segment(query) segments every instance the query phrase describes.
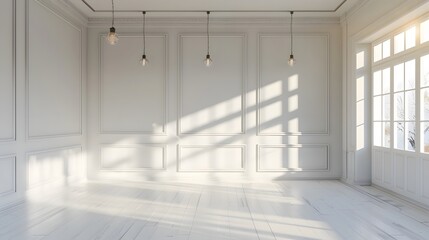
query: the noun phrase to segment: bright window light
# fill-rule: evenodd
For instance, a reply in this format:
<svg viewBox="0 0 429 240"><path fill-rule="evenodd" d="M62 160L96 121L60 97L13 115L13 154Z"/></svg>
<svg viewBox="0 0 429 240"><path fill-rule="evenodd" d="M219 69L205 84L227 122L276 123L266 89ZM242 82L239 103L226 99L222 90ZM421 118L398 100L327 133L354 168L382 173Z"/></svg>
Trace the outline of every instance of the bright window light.
<svg viewBox="0 0 429 240"><path fill-rule="evenodd" d="M390 43L390 39L383 42L383 59L389 57L391 54L390 48L391 44Z"/></svg>
<svg viewBox="0 0 429 240"><path fill-rule="evenodd" d="M376 62L382 59L382 44L379 44L375 46L373 50L374 62Z"/></svg>
<svg viewBox="0 0 429 240"><path fill-rule="evenodd" d="M405 43L405 33L403 32L394 37L394 54L400 53L400 52L404 51Z"/></svg>
<svg viewBox="0 0 429 240"><path fill-rule="evenodd" d="M405 32L406 39L405 44L406 42L406 49L411 49L409 48L415 47L416 43L416 27L413 27L411 28Z"/></svg>
<svg viewBox="0 0 429 240"><path fill-rule="evenodd" d="M426 22L421 23L420 28L420 41L421 43L425 43L425 42L429 41L429 20L424 21Z"/></svg>

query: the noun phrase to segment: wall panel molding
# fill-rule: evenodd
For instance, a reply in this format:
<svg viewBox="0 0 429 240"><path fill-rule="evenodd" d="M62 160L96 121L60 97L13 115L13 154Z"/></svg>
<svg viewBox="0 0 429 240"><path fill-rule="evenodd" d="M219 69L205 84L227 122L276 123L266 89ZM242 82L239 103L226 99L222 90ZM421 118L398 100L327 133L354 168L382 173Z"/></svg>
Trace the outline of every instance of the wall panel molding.
<svg viewBox="0 0 429 240"><path fill-rule="evenodd" d="M167 171L167 145L163 144L141 143L143 144L104 144L100 145L99 153L100 157L99 160L99 172L123 172L156 171ZM147 166L137 167L129 168L131 167L103 167L103 160L107 157L104 157L103 150L110 150L117 149L115 150L125 149L129 149L129 152L120 152L122 158L116 157L123 162L120 163L126 163L127 160L132 160L132 157L138 163L142 163L144 159L152 162L155 160L159 162L153 165L160 165L160 167L151 167ZM151 156L153 152L146 151L150 148L154 149L159 149L161 155L161 159L155 159ZM112 151L107 155L112 155ZM147 154L150 156L145 156L142 154ZM138 152L139 150L144 152ZM130 154L127 157L126 154Z"/></svg>
<svg viewBox="0 0 429 240"><path fill-rule="evenodd" d="M326 172L330 171L329 144L271 144L273 145L266 144L258 144L257 149L257 172ZM271 158L265 160L261 154L264 149L280 149L296 149L295 153L291 154L288 153L288 162L290 161L298 161L298 157L300 161L305 160L312 162L315 160L309 160L305 159L300 156L298 151L303 150L310 150L317 151L315 149L322 150L323 154L315 152L315 159L323 157L323 163L322 161L323 168L307 168L309 169L301 168L285 168L287 167L279 168L262 168L262 162L271 162L275 160ZM295 154L297 156L291 156ZM284 157L282 156L282 162ZM298 162L295 164L299 164Z"/></svg>
<svg viewBox="0 0 429 240"><path fill-rule="evenodd" d="M12 126L10 126L12 129L12 135L8 137L1 137L0 135L0 143L13 142L17 141L16 140L16 1L14 0L10 0L12 9L10 9L11 13L11 25L12 23L11 29L12 31L10 35L11 37L12 46L10 46L12 50L12 58L10 59L12 63L11 76L12 74L10 81L11 81L12 89L12 111L11 120ZM8 34L5 35L8 36Z"/></svg>
<svg viewBox="0 0 429 240"><path fill-rule="evenodd" d="M42 185L54 183L58 181L66 180L67 181L71 178L78 178L81 173L77 168L75 173L71 172L72 163L77 164L73 167L79 168L82 163L83 165L82 146L80 145L70 145L72 146L67 146L55 148L50 148L43 150L29 151L25 153L26 158L27 172L27 189L33 188ZM48 156L44 159L34 159L32 163L32 157L37 157L38 155L51 154L58 153L56 157ZM65 152L68 151L73 151L77 150L79 156L77 159L71 158L76 156L70 156L71 152ZM43 174L39 173L39 177L35 175L36 170L45 170L50 168L50 172L43 172ZM61 162L52 162L52 159L60 161ZM60 167L63 169L52 169L56 167ZM40 180L37 182L30 182L33 180ZM69 162L72 160L78 162ZM45 161L45 163L41 163L41 161ZM32 169L32 167L36 167L36 169ZM61 161L57 159L60 157ZM43 179L47 177L47 179Z"/></svg>
<svg viewBox="0 0 429 240"><path fill-rule="evenodd" d="M244 172L246 164L246 145L242 144L230 144L226 145L210 144L197 144L199 145L191 144L177 144L177 171L180 172ZM235 159L231 155L227 157L229 159L224 159L225 156L218 157L223 153L209 152L212 150L216 151L222 149L236 149L240 151L240 158L239 167L234 169L230 168L213 168L205 167L193 169L186 169L184 166L184 161L190 161L194 160L193 158L198 156L198 159L203 159L207 157L209 158L210 164L216 164L215 160L218 161L222 160L231 161ZM186 157L189 159L185 159L184 152L187 149L200 149L199 152L192 152ZM206 153L211 156L202 156Z"/></svg>
<svg viewBox="0 0 429 240"><path fill-rule="evenodd" d="M168 47L168 33L149 33L146 37L147 39L154 38L163 38L164 58L163 66L164 70L162 84L163 82L163 89L162 96L163 102L159 103L162 106L163 110L162 109L163 115L162 130L158 132L154 131L127 130L105 130L104 127L103 107L104 105L103 100L104 94L103 90L104 70L104 52L103 47L104 39L106 35L104 34L99 35L99 67L98 71L99 75L98 83L99 99L98 109L99 115L99 130L100 134L138 134L160 136L167 136L168 109L168 85L169 67L168 60L169 62ZM132 38L141 38L140 33L129 33L125 34L121 34L121 39Z"/></svg>
<svg viewBox="0 0 429 240"><path fill-rule="evenodd" d="M25 41L26 55L25 60L26 64L26 75L25 79L26 97L25 95L26 101L25 109L26 115L25 119L26 125L26 140L34 140L48 138L80 136L82 135L82 118L83 114L82 99L83 75L82 68L83 63L82 44L83 41L82 36L82 31L81 27L73 23L57 12L39 0L26 0L26 18ZM79 102L78 131L70 131L60 132L53 134L37 134L33 135L31 134L30 123L32 121L30 117L30 99L29 95L31 91L30 86L31 77L30 74L30 37L30 21L29 17L30 11L30 1L35 3L42 7L49 13L50 13L58 19L67 24L79 34L79 89L78 94Z"/></svg>
<svg viewBox="0 0 429 240"><path fill-rule="evenodd" d="M208 136L225 136L242 135L246 133L246 93L247 65L247 35L244 33L213 33L209 36L212 38L241 38L242 44L241 48L242 53L241 60L242 67L241 84L241 111L240 115L241 119L241 131L237 132L212 132L184 131L182 126L183 122L182 120L183 116L183 80L184 82L183 73L183 42L185 38L205 37L205 35L198 33L179 33L177 42L178 48L178 76L177 99L177 134L180 135ZM201 59L201 65L204 64ZM222 61L220 59L213 61Z"/></svg>
<svg viewBox="0 0 429 240"><path fill-rule="evenodd" d="M17 174L16 169L16 155L3 155L5 156L0 156L0 165L2 165L2 162L10 161L9 166L10 164L10 169L4 168L0 168L0 179L4 178L5 176L9 176L6 174L10 174L9 179L2 179L7 181L1 181L0 184L0 189L2 189L2 191L0 191L0 197L3 197L12 194L16 193L16 178ZM3 186L1 185L6 183L5 182L10 182L9 186ZM3 170L7 171L2 173L2 169Z"/></svg>
<svg viewBox="0 0 429 240"><path fill-rule="evenodd" d="M261 101L261 88L263 87L262 80L262 72L261 43L264 38L279 38L289 37L289 34L281 33L258 33L257 54L258 73L257 82L257 99L256 103L257 129L257 135L262 136L286 136L290 135L295 136L328 136L330 132L329 126L330 124L330 74L331 69L330 54L331 56L330 47L330 33L326 32L327 33L300 33L294 34L295 39L301 37L317 37L322 39L327 42L325 46L326 56L326 63L325 67L326 75L322 77L326 78L325 87L326 90L325 95L324 104L326 108L324 119L325 123L324 128L317 131L291 131L287 132L283 131L271 132L264 131L261 127L262 123L261 118L261 107L264 105ZM284 55L285 59L284 64L287 68L287 55Z"/></svg>

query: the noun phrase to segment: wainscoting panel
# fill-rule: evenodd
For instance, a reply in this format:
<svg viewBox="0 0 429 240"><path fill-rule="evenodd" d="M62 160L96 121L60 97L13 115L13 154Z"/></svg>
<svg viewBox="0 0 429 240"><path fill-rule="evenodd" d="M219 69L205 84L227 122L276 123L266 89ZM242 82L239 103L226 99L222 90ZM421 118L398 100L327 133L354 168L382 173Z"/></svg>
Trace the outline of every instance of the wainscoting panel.
<svg viewBox="0 0 429 240"><path fill-rule="evenodd" d="M135 145L103 145L101 148L101 154L100 170L115 171L129 171L152 170L166 170L166 145L142 144L137 144Z"/></svg>
<svg viewBox="0 0 429 240"><path fill-rule="evenodd" d="M320 134L325 135L329 133L329 74L330 70L329 55L329 35L325 34L298 35L294 35L294 53L297 58L297 65L290 68L287 64L289 53L287 48L278 46L289 46L290 42L290 37L286 35L261 34L259 37L259 63L258 98L258 135L307 135ZM298 64L302 62L306 64Z"/></svg>
<svg viewBox="0 0 429 240"><path fill-rule="evenodd" d="M44 151L32 152L27 153L28 188L32 188L41 185L72 181L79 179L81 179L86 176L83 164L82 151L80 146L72 146L70 147L50 149Z"/></svg>
<svg viewBox="0 0 429 240"><path fill-rule="evenodd" d="M245 145L225 145L221 146L217 145L178 145L178 170L182 172L206 172L204 171L218 172L244 171L245 167Z"/></svg>
<svg viewBox="0 0 429 240"><path fill-rule="evenodd" d="M213 61L212 66L206 67L203 63L206 51L206 42L203 35L179 35L179 84L178 91L179 103L178 130L179 134L209 135L227 135L244 134L245 125L245 110L245 98L244 94L245 90L246 56L246 39L245 35L214 35L211 38L211 57Z"/></svg>
<svg viewBox="0 0 429 240"><path fill-rule="evenodd" d="M326 145L258 145L258 171L281 171L279 172L288 171L329 171L329 147Z"/></svg>
<svg viewBox="0 0 429 240"><path fill-rule="evenodd" d="M15 140L15 8L15 0L2 1L2 6L0 9L0 26L4 35L4 36L0 38L0 114L0 142Z"/></svg>
<svg viewBox="0 0 429 240"><path fill-rule="evenodd" d="M105 42L105 36L100 37L100 89L100 133L120 133L166 135L167 103L167 97L166 93L167 89L166 81L168 76L167 69L167 35L151 35L146 38L147 50L146 54L150 62L148 66L142 67L139 61L141 54L142 37L135 35L121 35L121 39L117 45L112 46Z"/></svg>
<svg viewBox="0 0 429 240"><path fill-rule="evenodd" d="M80 135L82 131L81 125L82 105L81 107L82 67L82 38L81 29L77 27L70 22L34 0L28 0L27 13L28 11L27 22L26 46L27 48L27 80L26 84L27 88L27 138L38 138L75 135Z"/></svg>
<svg viewBox="0 0 429 240"><path fill-rule="evenodd" d="M411 152L407 152L378 147L373 147L372 162L373 171L372 176L372 183L378 186L385 188L403 196L410 198L420 203L429 204L429 186L428 182L429 180L428 176L424 173L429 171L429 160L421 157L422 154Z"/></svg>
<svg viewBox="0 0 429 240"><path fill-rule="evenodd" d="M16 192L16 157L14 156L0 156L0 197L8 195Z"/></svg>

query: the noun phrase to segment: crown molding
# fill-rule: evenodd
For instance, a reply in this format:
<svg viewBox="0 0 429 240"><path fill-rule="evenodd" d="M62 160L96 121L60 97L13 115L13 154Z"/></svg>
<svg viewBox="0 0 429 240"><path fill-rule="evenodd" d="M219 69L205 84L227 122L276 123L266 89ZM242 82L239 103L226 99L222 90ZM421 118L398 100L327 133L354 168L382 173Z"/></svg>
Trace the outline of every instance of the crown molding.
<svg viewBox="0 0 429 240"><path fill-rule="evenodd" d="M220 27L231 26L235 27L240 26L261 27L267 26L274 27L283 27L289 23L289 17L268 17L260 18L262 17L239 18L224 17L220 18L211 18L210 23L212 25ZM153 17L146 20L148 25L154 27L200 27L207 22L205 17ZM301 25L318 25L320 24L325 25L340 24L340 17L319 17L309 18L294 18L294 24ZM115 26L122 27L136 27L141 25L141 18L115 18ZM110 26L111 22L111 18L88 18L88 28L97 28Z"/></svg>
<svg viewBox="0 0 429 240"><path fill-rule="evenodd" d="M71 19L72 21L81 25L86 26L88 25L88 18L83 14L76 8L75 7L64 0L59 1L57 0L33 0L38 2L52 11L67 18L67 19Z"/></svg>

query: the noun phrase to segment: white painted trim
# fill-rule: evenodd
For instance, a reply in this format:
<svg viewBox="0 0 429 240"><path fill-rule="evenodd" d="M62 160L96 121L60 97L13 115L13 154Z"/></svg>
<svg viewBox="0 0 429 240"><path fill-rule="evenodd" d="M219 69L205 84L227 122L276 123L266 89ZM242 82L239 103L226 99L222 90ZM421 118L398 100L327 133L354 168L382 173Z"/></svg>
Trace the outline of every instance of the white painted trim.
<svg viewBox="0 0 429 240"><path fill-rule="evenodd" d="M54 148L50 148L43 150L29 151L25 152L25 156L26 174L26 190L28 190L32 188L46 184L46 182L44 182L37 184L30 185L29 180L29 166L28 168L29 163L29 159L31 156L46 153L56 152L66 150L80 149L80 157L82 161L83 159L82 145L69 145L71 146L58 147ZM69 176L65 176L66 179Z"/></svg>
<svg viewBox="0 0 429 240"><path fill-rule="evenodd" d="M82 136L83 110L82 91L83 93L83 70L82 72L83 59L82 48L83 44L82 33L82 29L61 15L50 8L46 6L38 0L26 0L25 8L26 6L25 27L25 67L26 71L25 76L25 110L26 140L38 140L48 138L70 137L75 136ZM79 32L80 38L80 49L79 53L80 57L80 86L79 97L80 101L79 122L79 131L74 133L61 133L57 134L45 135L30 136L30 132L29 125L30 121L29 116L29 103L30 105L29 96L29 83L30 79L29 72L29 10L29 1L33 1L39 4L61 20L68 24L74 28Z"/></svg>
<svg viewBox="0 0 429 240"><path fill-rule="evenodd" d="M11 0L12 2L12 52L13 50L12 59L12 82L13 89L12 87L13 94L12 99L13 97L12 104L13 112L12 117L13 129L13 133L12 137L8 138L0 138L0 143L16 142L16 120L17 122L16 115L16 111L17 107L16 100L16 68L16 50L17 52L16 45L16 2L15 0Z"/></svg>
<svg viewBox="0 0 429 240"><path fill-rule="evenodd" d="M163 105L164 109L163 113L164 115L163 117L162 132L144 131L107 131L103 130L103 120L102 116L103 102L103 93L102 89L103 77L103 41L107 34L103 33L99 35L99 57L98 72L99 76L98 81L98 92L99 90L98 99L99 102L98 107L99 119L98 117L99 131L100 134L138 134L158 136L167 136L168 134L167 130L168 118L168 99L169 101L168 93L169 85L168 81L169 75L169 69L168 38L168 33L146 33L146 38L157 37L162 37L164 40L165 55L164 58L164 78L163 82L164 88L163 95L164 93L163 99L164 103ZM125 34L121 34L120 38L132 38L141 37L139 33L129 33Z"/></svg>
<svg viewBox="0 0 429 240"><path fill-rule="evenodd" d="M98 172L104 172L102 173L111 172L137 172L158 171L167 171L167 145L165 144L143 143L140 143L138 144L100 144L99 149L99 155L98 168ZM143 146L145 146L157 148L161 148L163 153L162 163L163 167L161 168L147 168L123 169L115 169L103 168L102 165L102 152L103 148L138 148Z"/></svg>
<svg viewBox="0 0 429 240"><path fill-rule="evenodd" d="M210 18L210 24L216 27L239 27L262 28L266 27L270 28L275 27L279 27L284 28L285 24L287 24L289 20L285 14L285 17L223 17L215 18L217 17ZM151 17L147 19L147 23L149 26L160 27L201 28L206 21L206 17ZM340 17L304 17L302 18L294 18L294 24L299 25L325 25L340 24ZM128 28L131 27L137 27L141 26L141 18L132 17L128 18L120 18L115 18L115 26ZM111 18L102 17L100 18L88 18L88 28L108 28L111 23Z"/></svg>
<svg viewBox="0 0 429 240"><path fill-rule="evenodd" d="M326 66L326 70L327 74L326 79L326 100L325 104L327 108L325 113L326 115L326 124L325 129L319 132L281 132L265 133L261 131L260 108L261 104L260 100L261 84L261 59L260 57L261 39L265 37L278 37L291 36L287 33L258 33L257 52L257 84L256 113L257 118L256 122L257 136L328 136L330 133L330 75L331 70L330 57L330 33L295 33L294 36L298 36L311 37L311 36L324 37L326 38L326 49L327 53Z"/></svg>
<svg viewBox="0 0 429 240"><path fill-rule="evenodd" d="M177 147L177 172L197 173L206 172L244 172L246 169L246 145L244 144L178 144ZM182 151L181 150L185 148L210 148L210 147L218 149L221 148L237 148L241 149L242 156L241 159L241 164L242 168L237 170L220 169L220 170L203 169L189 170L182 169L181 163L182 161L182 154L181 156Z"/></svg>
<svg viewBox="0 0 429 240"><path fill-rule="evenodd" d="M246 134L246 99L247 93L246 89L247 85L246 83L247 75L247 35L244 33L211 33L210 36L215 38L218 37L238 37L242 39L242 76L241 83L242 87L241 102L241 132L233 133L206 133L184 132L182 131L181 122L183 110L183 86L182 55L183 50L182 43L184 37L205 37L205 35L201 33L179 33L177 42L178 50L178 74L177 97L177 135L180 136L186 135L197 136L231 136L242 135Z"/></svg>
<svg viewBox="0 0 429 240"><path fill-rule="evenodd" d="M257 159L256 163L257 163L256 171L259 172L329 172L330 170L330 151L329 144L258 144L257 147ZM262 148L322 148L326 149L326 160L327 168L325 169L316 169L312 170L300 169L292 169L288 168L278 169L262 169L260 168L260 164L261 158L260 153Z"/></svg>
<svg viewBox="0 0 429 240"><path fill-rule="evenodd" d="M0 160L11 159L12 159L13 163L13 170L12 168L13 176L13 185L11 189L11 190L1 193L0 192L0 197L4 197L15 193L17 192L16 175L17 177L17 162L16 155L2 155L1 157L0 155Z"/></svg>

